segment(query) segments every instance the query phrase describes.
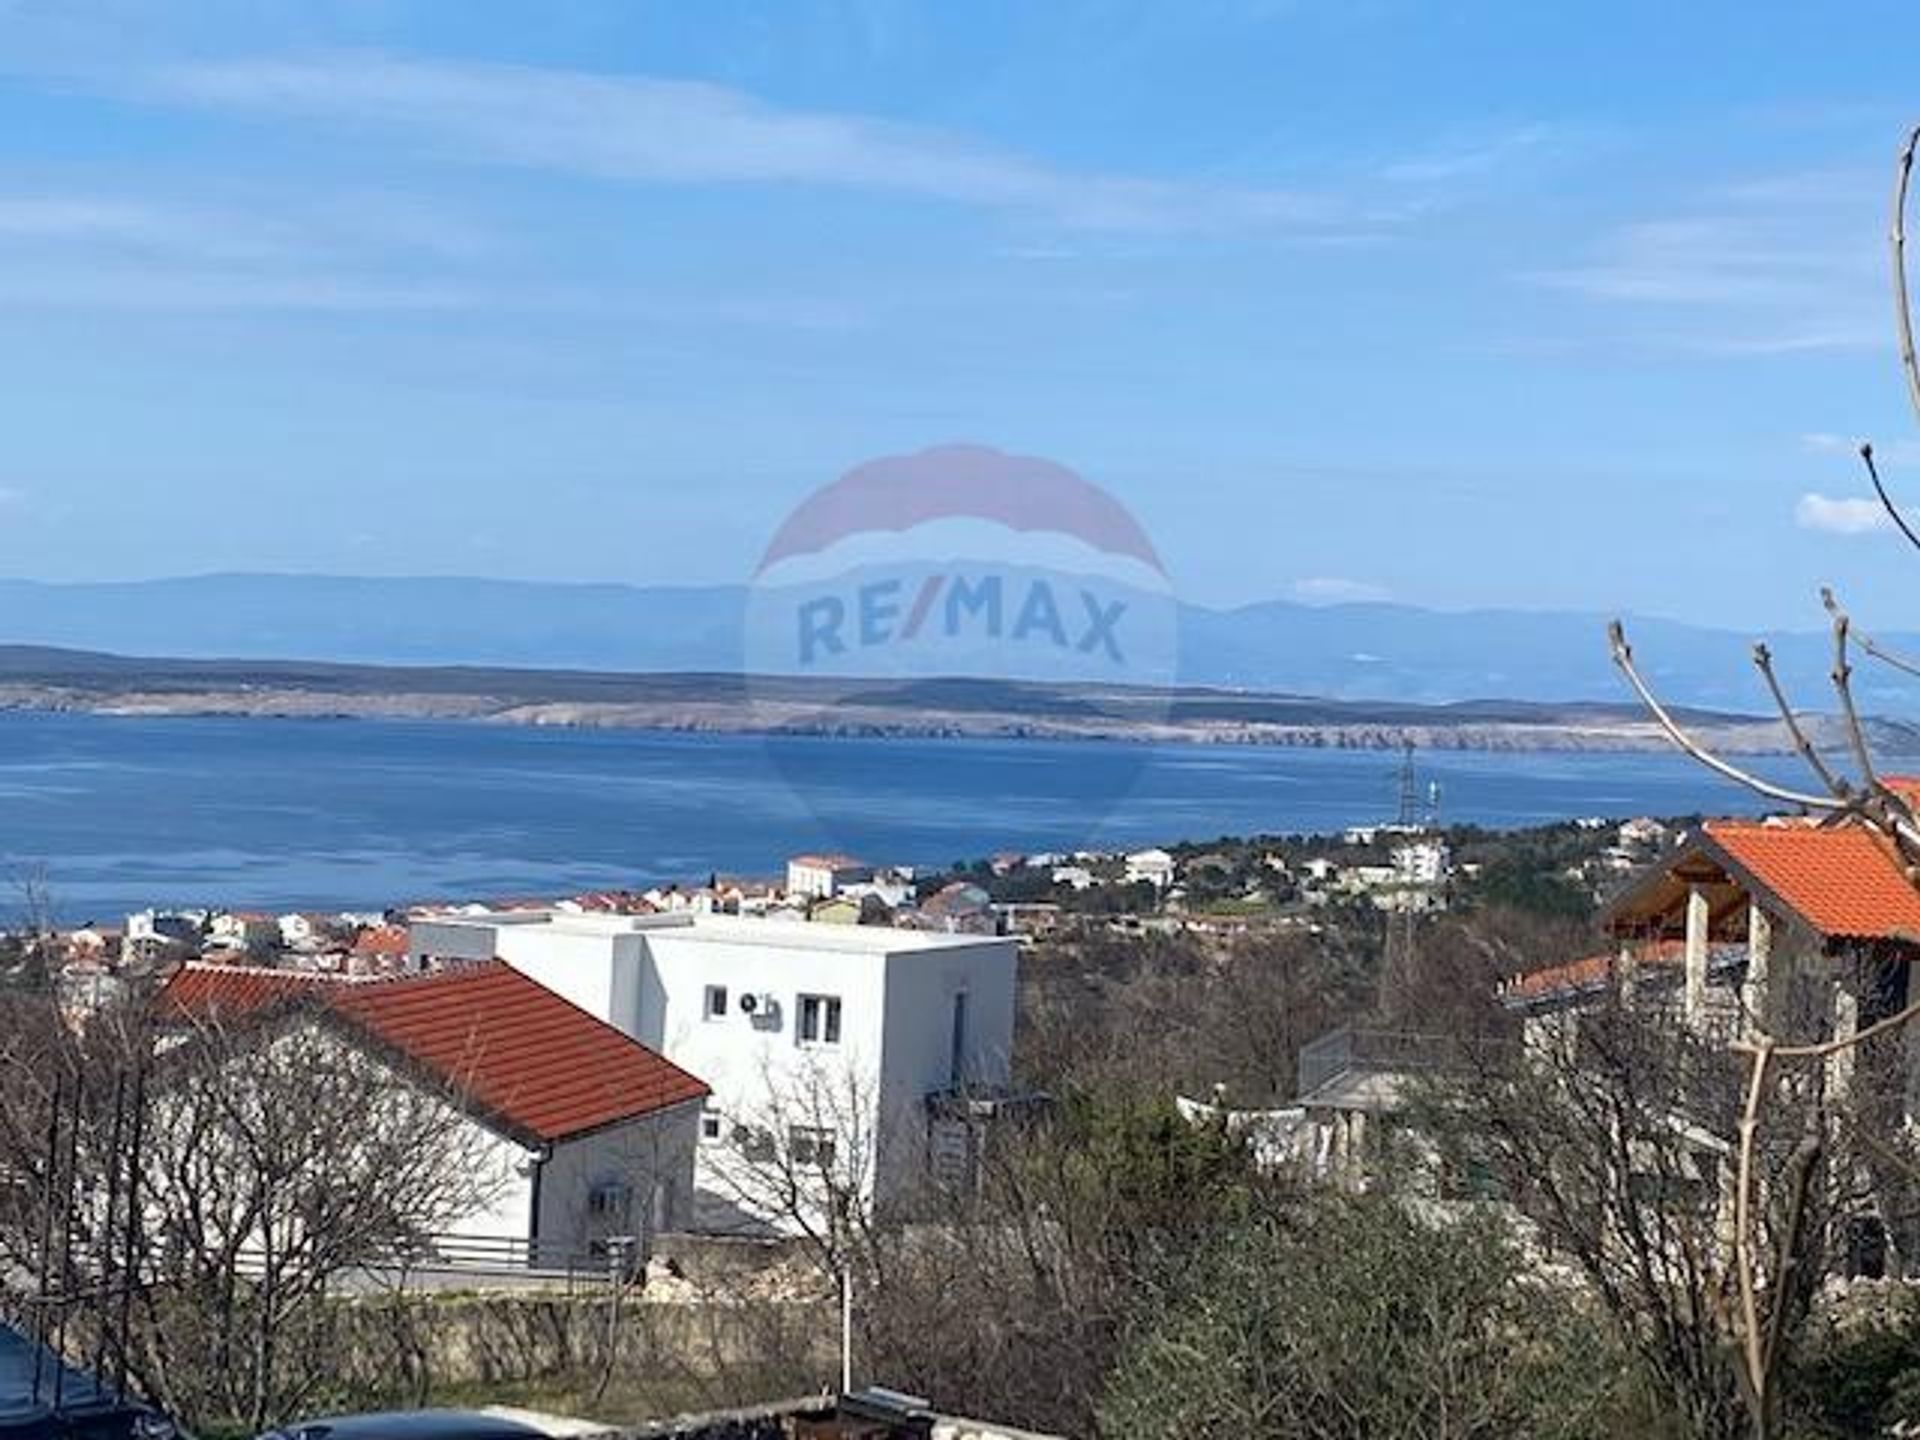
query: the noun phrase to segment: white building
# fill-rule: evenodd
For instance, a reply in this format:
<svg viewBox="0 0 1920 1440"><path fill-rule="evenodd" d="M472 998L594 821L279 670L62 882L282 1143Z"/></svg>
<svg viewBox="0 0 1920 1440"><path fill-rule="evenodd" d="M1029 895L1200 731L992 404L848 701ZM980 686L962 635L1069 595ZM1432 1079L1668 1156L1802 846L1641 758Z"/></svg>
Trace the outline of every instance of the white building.
<svg viewBox="0 0 1920 1440"><path fill-rule="evenodd" d="M423 1237L430 1249L448 1258L481 1254L545 1268L590 1266L610 1242L631 1241L643 1254L649 1235L687 1227L692 1214L694 1161L706 1086L700 1079L502 963L488 963L430 976L354 981L292 971L232 965L186 965L171 977L161 996L163 1017L261 1022L266 1037L281 1010L294 1025L320 1025L333 1043L451 1099L467 1125L476 1174L487 1178L488 1201L440 1235ZM543 1043L530 1048L524 1037L536 1034Z"/></svg>
<svg viewBox="0 0 1920 1440"><path fill-rule="evenodd" d="M892 909L899 909L913 900L916 888L913 868L909 867L883 867L872 871L868 879L847 881L836 885L836 894L857 899L873 896Z"/></svg>
<svg viewBox="0 0 1920 1440"><path fill-rule="evenodd" d="M1436 838L1411 839L1393 847L1390 858L1400 884L1431 886L1440 884L1448 878L1451 870L1450 849L1444 840Z"/></svg>
<svg viewBox="0 0 1920 1440"><path fill-rule="evenodd" d="M206 917L203 912L161 912L149 909L131 914L126 919L124 953L128 959L150 960L162 956L182 954L197 950L201 942L201 926Z"/></svg>
<svg viewBox="0 0 1920 1440"><path fill-rule="evenodd" d="M280 922L275 916L254 912L217 911L207 919L203 944L209 949L243 952L260 957L275 948L281 940Z"/></svg>
<svg viewBox="0 0 1920 1440"><path fill-rule="evenodd" d="M786 889L788 896L815 899L831 898L850 885L873 881L874 868L849 856L837 854L804 854L788 860Z"/></svg>
<svg viewBox="0 0 1920 1440"><path fill-rule="evenodd" d="M619 916L500 913L489 916L415 922L413 954L422 964L447 964L498 957L711 1084L698 1172L703 1223L713 1228L782 1222L742 1166L831 1163L836 1178L882 1204L923 1176L930 1152L952 1143L935 1122L937 1099L958 1089L986 1093L1006 1086L1013 1033L1017 944L1012 939L704 915Z"/></svg>
<svg viewBox="0 0 1920 1440"><path fill-rule="evenodd" d="M1167 889L1174 879L1175 864L1171 855L1165 849L1151 848L1130 854L1125 857L1125 875L1129 883L1144 881L1161 890Z"/></svg>
<svg viewBox="0 0 1920 1440"><path fill-rule="evenodd" d="M278 917L277 926L280 943L287 948L293 948L310 946L323 938L323 927L314 916L301 912L289 912Z"/></svg>

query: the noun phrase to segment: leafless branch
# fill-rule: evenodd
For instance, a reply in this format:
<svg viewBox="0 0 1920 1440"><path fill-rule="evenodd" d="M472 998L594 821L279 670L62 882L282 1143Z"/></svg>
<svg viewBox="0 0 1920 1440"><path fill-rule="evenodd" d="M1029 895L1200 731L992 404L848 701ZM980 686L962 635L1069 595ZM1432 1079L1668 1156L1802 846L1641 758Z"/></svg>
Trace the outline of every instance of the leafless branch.
<svg viewBox="0 0 1920 1440"><path fill-rule="evenodd" d="M1738 1284L1743 1356L1752 1393L1763 1403L1768 1390L1754 1270L1748 1250L1750 1245L1754 1146L1772 1058L1771 1041L1764 1038L1753 1049L1747 1088L1738 1126L1738 1157L1736 1183L1734 1229L1731 1251Z"/></svg>
<svg viewBox="0 0 1920 1440"><path fill-rule="evenodd" d="M1615 619L1608 627L1614 661L1656 722L1676 746L1709 769L1767 798L1811 809L1833 812L1847 807L1843 796L1813 794L1778 785L1733 765L1714 754L1687 732L1670 714L1638 672L1622 623Z"/></svg>
<svg viewBox="0 0 1920 1440"><path fill-rule="evenodd" d="M1753 649L1753 660L1764 679L1779 711L1792 743L1827 788L1837 797L1845 799L1851 795L1852 787L1845 779L1835 773L1807 738L1779 682L1773 666L1771 652L1764 643L1756 643Z"/></svg>
<svg viewBox="0 0 1920 1440"><path fill-rule="evenodd" d="M1869 443L1862 443L1859 452L1864 462L1872 484L1883 506L1905 538L1916 548L1920 548L1920 538L1911 527L1899 507L1895 504L1883 482L1874 458L1873 446ZM1910 346L1911 341L1902 341Z"/></svg>
<svg viewBox="0 0 1920 1440"><path fill-rule="evenodd" d="M1892 270L1901 363L1916 414L1920 414L1920 365L1916 361L1905 257L1905 214L1916 150L1920 145L1920 126L1916 126L1907 136L1898 157L1890 236Z"/></svg>
<svg viewBox="0 0 1920 1440"><path fill-rule="evenodd" d="M1830 678L1840 704L1847 737L1864 787L1875 790L1879 784L1852 692L1851 681L1852 669L1848 656L1850 617L1836 604L1830 604L1834 650L1834 662Z"/></svg>
<svg viewBox="0 0 1920 1440"><path fill-rule="evenodd" d="M1861 650L1890 667L1915 677L1920 677L1920 661L1915 661L1881 644L1858 630L1857 625L1852 628L1852 638ZM1823 588L1821 592L1823 601L1830 613L1836 608L1837 603L1830 588Z"/></svg>

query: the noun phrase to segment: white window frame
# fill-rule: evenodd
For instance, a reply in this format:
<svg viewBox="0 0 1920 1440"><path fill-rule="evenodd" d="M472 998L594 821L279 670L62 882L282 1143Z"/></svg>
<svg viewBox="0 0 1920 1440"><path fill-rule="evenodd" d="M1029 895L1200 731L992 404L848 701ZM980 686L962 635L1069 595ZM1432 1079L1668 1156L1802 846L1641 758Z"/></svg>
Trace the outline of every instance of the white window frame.
<svg viewBox="0 0 1920 1440"><path fill-rule="evenodd" d="M721 984L709 984L704 987L702 1007L703 1020L709 1023L716 1023L726 1018L732 997L728 986ZM714 1008L716 999L718 1000L718 1009Z"/></svg>
<svg viewBox="0 0 1920 1440"><path fill-rule="evenodd" d="M837 1047L841 1042L844 1031L844 1006L840 996L821 993L801 993L796 996L795 1019L796 1044L813 1047ZM810 1006L814 1022L809 1033Z"/></svg>
<svg viewBox="0 0 1920 1440"><path fill-rule="evenodd" d="M788 1129L788 1155L794 1165L815 1167L824 1170L831 1170L837 1157L837 1136L829 1128L795 1125Z"/></svg>

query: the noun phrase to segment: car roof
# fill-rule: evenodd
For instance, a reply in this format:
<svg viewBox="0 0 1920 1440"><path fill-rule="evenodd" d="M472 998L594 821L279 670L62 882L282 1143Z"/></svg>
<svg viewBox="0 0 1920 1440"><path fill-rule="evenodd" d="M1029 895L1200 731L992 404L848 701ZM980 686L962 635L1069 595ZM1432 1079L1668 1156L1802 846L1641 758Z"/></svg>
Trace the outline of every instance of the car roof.
<svg viewBox="0 0 1920 1440"><path fill-rule="evenodd" d="M543 1435L542 1430L506 1417L478 1412L450 1410L420 1410L325 1417L291 1423L269 1434L289 1440L520 1440Z"/></svg>

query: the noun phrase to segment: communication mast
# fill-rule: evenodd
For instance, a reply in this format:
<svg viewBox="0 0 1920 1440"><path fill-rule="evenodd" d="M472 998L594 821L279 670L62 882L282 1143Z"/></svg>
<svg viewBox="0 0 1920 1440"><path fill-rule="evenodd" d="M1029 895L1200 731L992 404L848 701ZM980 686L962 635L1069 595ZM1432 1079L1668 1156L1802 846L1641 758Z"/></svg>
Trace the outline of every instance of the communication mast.
<svg viewBox="0 0 1920 1440"><path fill-rule="evenodd" d="M1417 781L1414 766L1414 746L1411 739L1403 739L1403 756L1399 775L1398 808L1396 824L1401 831L1410 831L1420 827Z"/></svg>
<svg viewBox="0 0 1920 1440"><path fill-rule="evenodd" d="M1415 962L1418 899L1411 874L1401 874L1388 894L1389 906L1386 921L1381 982L1390 995L1403 994L1412 980ZM1401 846L1424 828L1420 812L1420 793L1414 765L1414 745L1410 738L1402 741L1402 758L1398 780L1398 807L1394 831ZM1433 806L1437 811L1437 785L1433 793Z"/></svg>

